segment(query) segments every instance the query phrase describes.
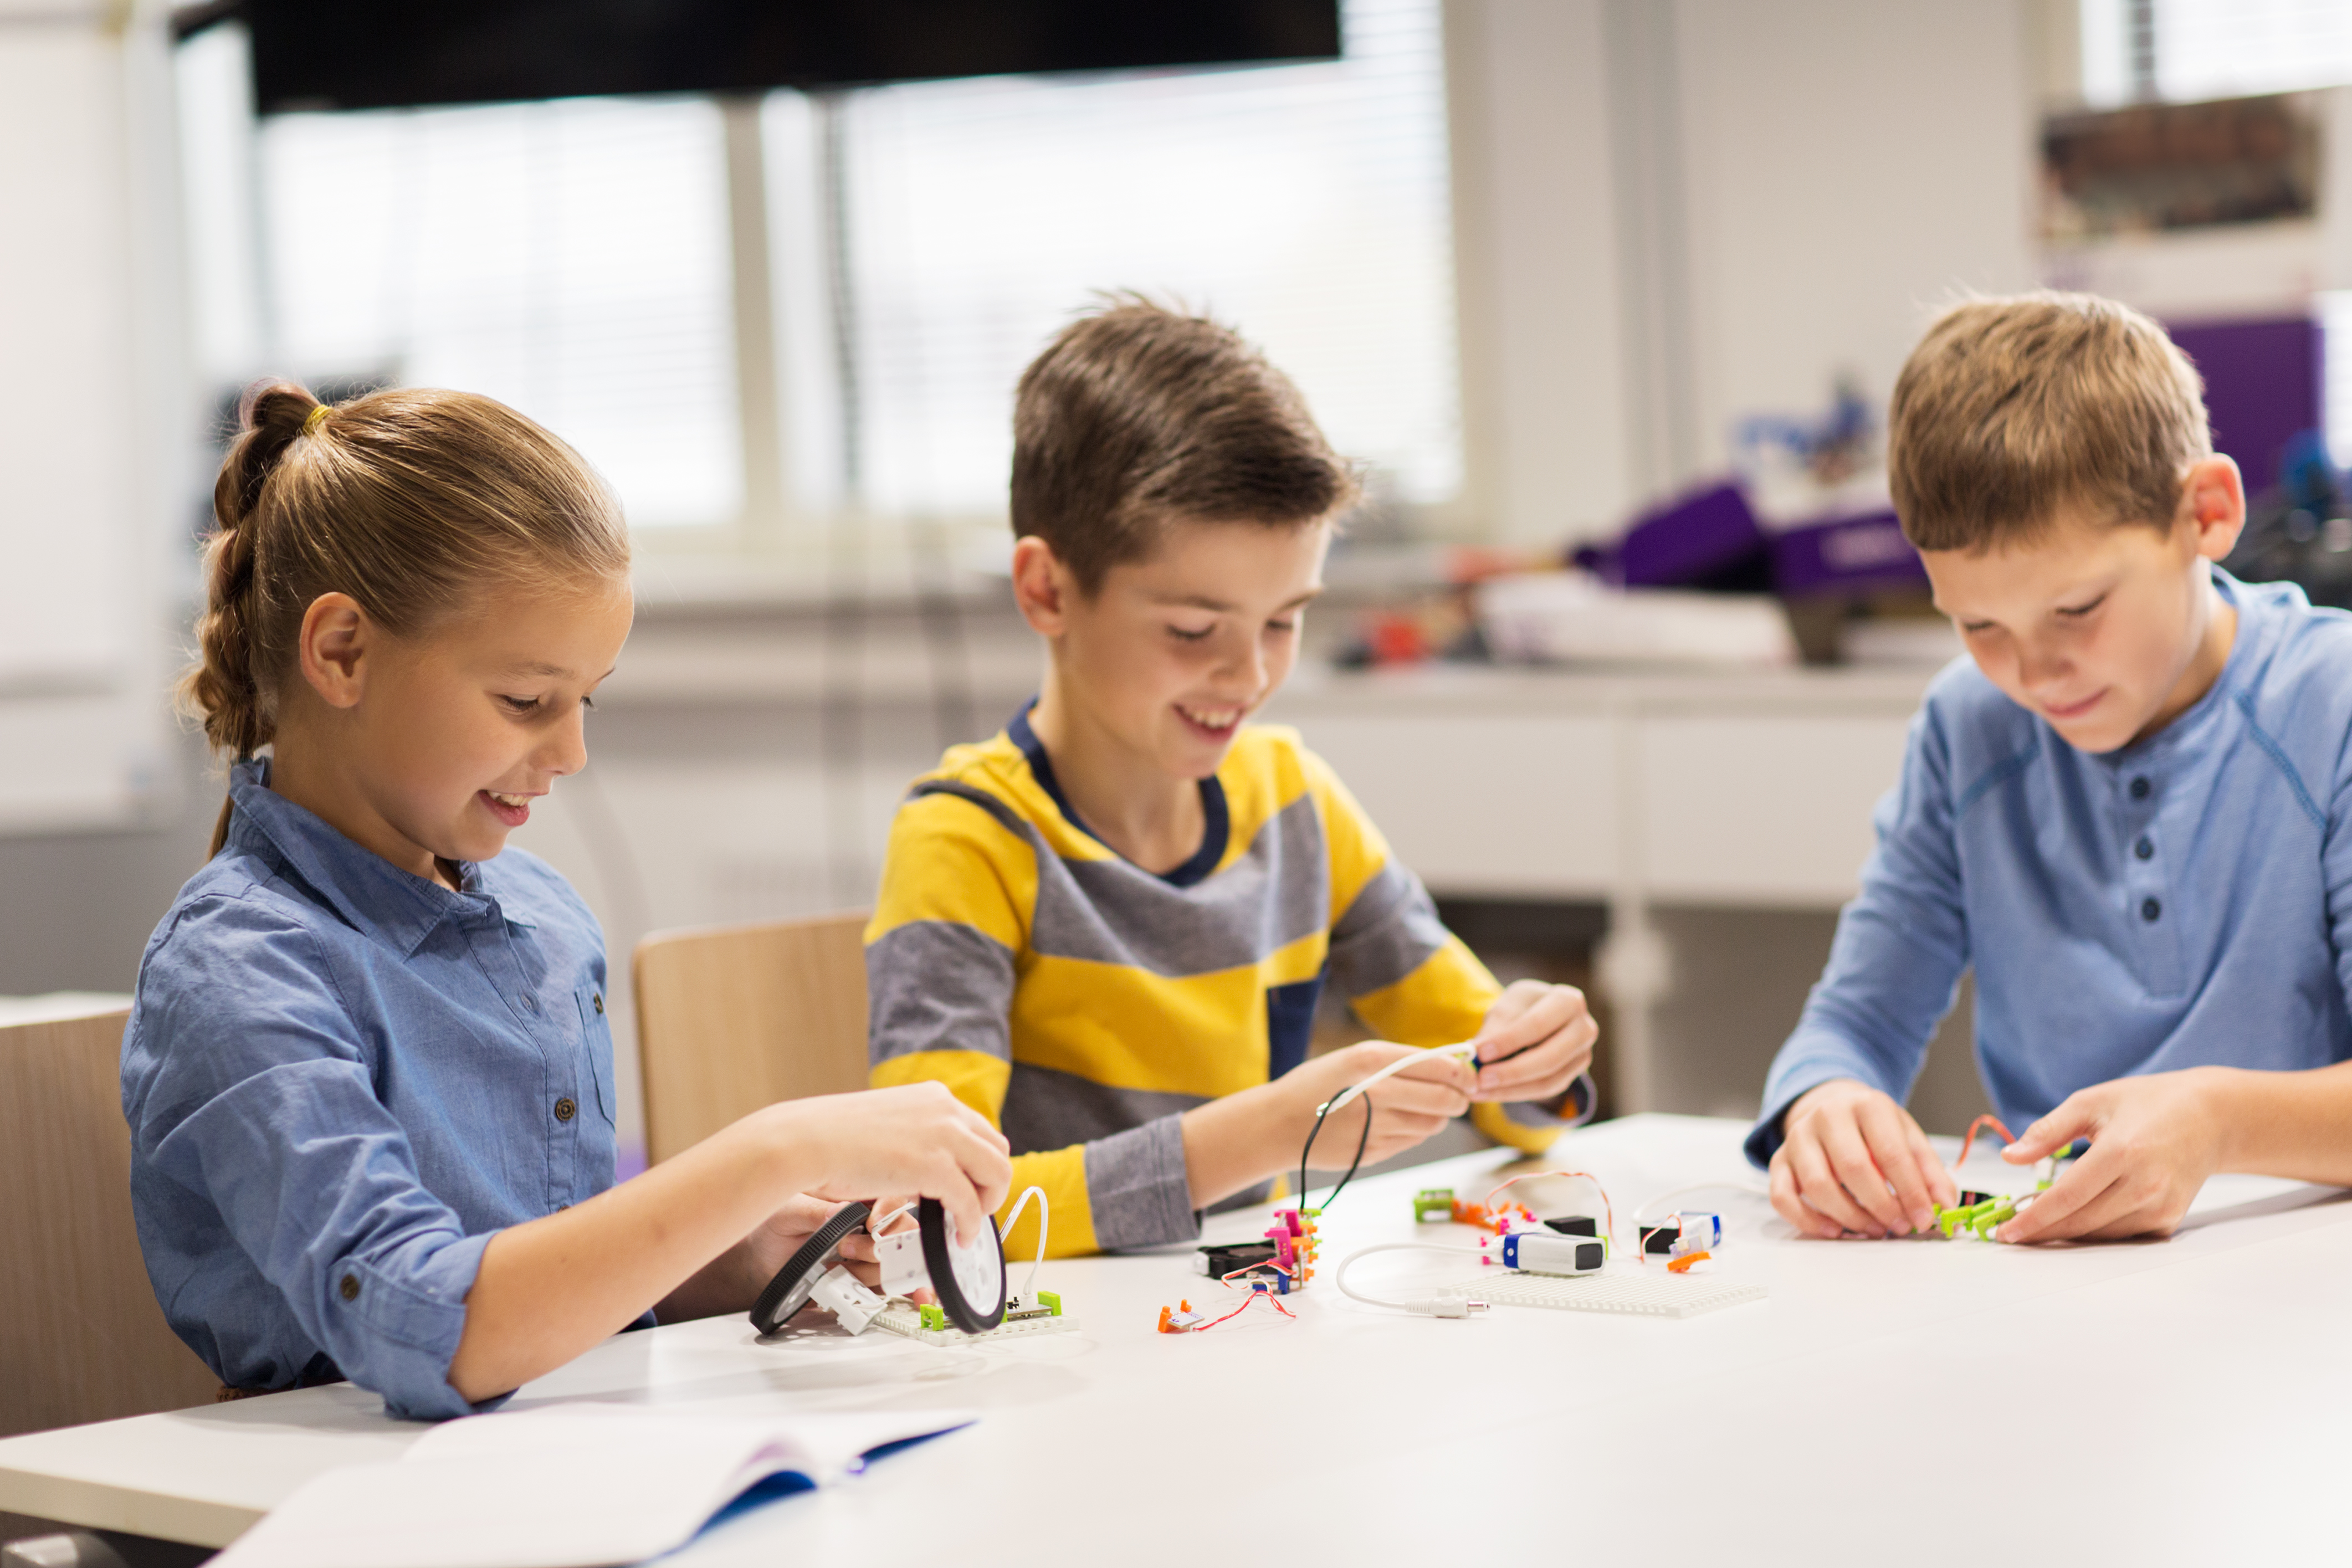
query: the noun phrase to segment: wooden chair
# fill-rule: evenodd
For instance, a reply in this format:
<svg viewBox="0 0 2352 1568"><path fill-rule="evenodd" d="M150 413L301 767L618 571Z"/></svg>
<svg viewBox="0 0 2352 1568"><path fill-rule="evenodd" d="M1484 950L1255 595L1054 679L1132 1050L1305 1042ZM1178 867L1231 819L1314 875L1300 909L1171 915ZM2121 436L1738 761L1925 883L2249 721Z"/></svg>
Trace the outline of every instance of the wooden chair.
<svg viewBox="0 0 2352 1568"><path fill-rule="evenodd" d="M845 913L814 919L652 933L635 948L633 969L648 1163L659 1163L743 1116L776 1100L864 1089L867 1082L867 1000L862 943L865 913Z"/></svg>
<svg viewBox="0 0 2352 1568"><path fill-rule="evenodd" d="M212 1403L219 1381L169 1329L152 1293L135 1232L129 1191L130 1137L121 1107L119 1056L128 1013L118 1011L0 1028L0 1436Z"/></svg>

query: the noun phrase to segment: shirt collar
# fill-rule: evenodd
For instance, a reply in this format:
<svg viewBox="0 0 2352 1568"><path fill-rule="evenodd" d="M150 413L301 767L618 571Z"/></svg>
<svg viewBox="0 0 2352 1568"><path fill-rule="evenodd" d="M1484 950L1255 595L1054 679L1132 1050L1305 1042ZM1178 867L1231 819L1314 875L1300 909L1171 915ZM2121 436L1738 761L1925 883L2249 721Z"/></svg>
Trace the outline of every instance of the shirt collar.
<svg viewBox="0 0 2352 1568"><path fill-rule="evenodd" d="M464 914L488 915L526 927L532 922L506 914L489 888L481 863L458 862L460 892L406 871L355 842L311 812L270 789L268 758L239 762L231 771L229 795L234 808L227 844L274 858L294 872L313 893L356 930L376 935L407 957L446 919Z"/></svg>
<svg viewBox="0 0 2352 1568"><path fill-rule="evenodd" d="M1222 861L1230 836L1230 811L1220 776L1213 774L1198 783L1204 813L1204 827L1202 845L1184 863L1166 872L1155 873L1161 880L1181 889L1198 884ZM1108 848L1112 847L1079 817L1065 795L1045 748L1028 720L1039 699L1032 697L1007 724L1007 736L1025 758L1034 777L1066 819L1075 827Z"/></svg>
<svg viewBox="0 0 2352 1568"><path fill-rule="evenodd" d="M2216 563L2210 567L2216 589L2236 612L2237 621L2224 667L2203 695L2155 734L2102 755L2111 769L2147 764L2183 744L2248 681L2265 660L2280 622L2266 596L2252 592Z"/></svg>

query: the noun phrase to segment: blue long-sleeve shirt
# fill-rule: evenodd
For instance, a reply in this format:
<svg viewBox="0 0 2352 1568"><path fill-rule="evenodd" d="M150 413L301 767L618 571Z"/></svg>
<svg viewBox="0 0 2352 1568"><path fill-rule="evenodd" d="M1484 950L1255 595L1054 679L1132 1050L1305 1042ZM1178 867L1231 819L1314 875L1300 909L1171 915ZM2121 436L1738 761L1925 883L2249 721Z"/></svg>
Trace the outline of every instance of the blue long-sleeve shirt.
<svg viewBox="0 0 2352 1568"><path fill-rule="evenodd" d="M2077 1089L2122 1077L2212 1064L2275 1071L2320 1068L2352 1056L2352 616L2314 608L2293 584L2242 585L2216 568L2215 583L2240 612L2232 649L2212 689L2156 736L2105 755L2077 751L1962 659L1938 676L1912 726L1901 778L1875 811L1877 845L1841 919L1828 966L1771 1068L1748 1155L1761 1166L1780 1144L1781 1114L1807 1089L1848 1077L1905 1100L1964 968L1976 971L1976 1058L1996 1111L2018 1132Z"/></svg>
<svg viewBox="0 0 2352 1568"><path fill-rule="evenodd" d="M446 1380L482 1253L497 1230L584 1200L613 1184L614 1092L602 931L578 895L544 863L517 849L462 869L460 892L401 870L268 789L266 762L236 769L228 843L184 889L146 947L122 1053L122 1100L132 1135L132 1205L150 1277L168 1321L228 1385L268 1390L346 1377L382 1394L394 1415L442 1418L472 1409Z"/></svg>

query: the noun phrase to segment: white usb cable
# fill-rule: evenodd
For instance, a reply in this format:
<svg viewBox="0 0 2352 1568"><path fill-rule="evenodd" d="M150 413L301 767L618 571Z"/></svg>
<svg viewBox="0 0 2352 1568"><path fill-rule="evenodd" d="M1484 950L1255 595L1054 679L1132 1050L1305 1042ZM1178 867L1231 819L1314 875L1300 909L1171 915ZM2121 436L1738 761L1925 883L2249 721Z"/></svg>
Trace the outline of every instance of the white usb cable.
<svg viewBox="0 0 2352 1568"><path fill-rule="evenodd" d="M1360 1096L1372 1086L1418 1062L1433 1058L1444 1058L1475 1064L1477 1049L1475 1042L1459 1042L1423 1050L1397 1059L1346 1088L1317 1110L1319 1116L1337 1110Z"/></svg>
<svg viewBox="0 0 2352 1568"><path fill-rule="evenodd" d="M1346 1296L1367 1304L1432 1317L1461 1319L1488 1310L1488 1304L1468 1286L1451 1287L1433 1296L1409 1300L1393 1300L1374 1297L1350 1288L1346 1281L1349 1270L1362 1258L1382 1252L1423 1251L1473 1258L1482 1256L1475 1249L1423 1243L1381 1244L1358 1250L1340 1262L1333 1281Z"/></svg>

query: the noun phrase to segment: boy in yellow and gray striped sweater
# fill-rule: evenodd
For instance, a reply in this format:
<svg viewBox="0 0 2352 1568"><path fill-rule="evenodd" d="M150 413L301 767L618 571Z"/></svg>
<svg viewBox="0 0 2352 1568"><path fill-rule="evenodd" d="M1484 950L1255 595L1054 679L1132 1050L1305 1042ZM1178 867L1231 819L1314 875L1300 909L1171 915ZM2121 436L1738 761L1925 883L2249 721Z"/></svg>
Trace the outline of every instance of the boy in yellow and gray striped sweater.
<svg viewBox="0 0 2352 1568"><path fill-rule="evenodd" d="M1506 990L1439 921L1426 893L1328 769L1286 729L1243 725L1288 675L1333 524L1355 489L1286 379L1226 328L1131 300L1082 319L1060 335L1019 383L1012 496L1016 600L1050 652L1041 695L991 742L952 749L911 791L894 824L868 943L871 1080L877 1087L936 1079L1002 1127L1014 1152L1014 1189L1045 1187L1055 1254L1159 1245L1194 1237L1201 1212L1222 1200L1254 1200L1297 1160L1320 1103L1370 1072L1420 1047L1475 1039L1477 1068L1432 1056L1332 1116L1312 1150L1318 1167L1346 1166L1369 1127L1368 1162L1409 1148L1467 1109L1490 1136L1534 1152L1591 1110L1594 1022L1575 989L1524 981ZM1307 1059L1307 1037L1326 983L1386 1038ZM1007 1251L1034 1247L1026 1218Z"/></svg>

